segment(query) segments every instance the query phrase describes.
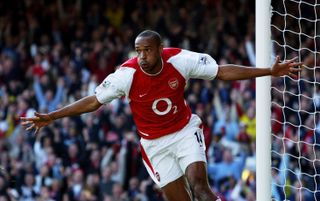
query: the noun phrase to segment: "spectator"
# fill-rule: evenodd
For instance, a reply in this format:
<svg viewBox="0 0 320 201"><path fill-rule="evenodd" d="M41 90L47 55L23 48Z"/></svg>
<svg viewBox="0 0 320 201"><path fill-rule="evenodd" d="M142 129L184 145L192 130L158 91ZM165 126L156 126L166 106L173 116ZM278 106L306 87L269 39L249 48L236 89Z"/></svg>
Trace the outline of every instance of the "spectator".
<svg viewBox="0 0 320 201"><path fill-rule="evenodd" d="M61 79L58 80L57 86L57 90L55 94L53 92L51 89L49 89L44 92L40 83L39 78L36 77L35 79L34 86L35 94L41 111L52 111L56 109L57 109L58 105L60 102L62 98L63 94L63 80ZM46 75L42 77L41 78L42 84L48 87L49 83L48 77Z"/></svg>
<svg viewBox="0 0 320 201"><path fill-rule="evenodd" d="M102 168L102 177L100 181L100 189L101 197L111 196L112 194L112 188L116 181L112 180L111 176L112 176L111 168L109 166Z"/></svg>
<svg viewBox="0 0 320 201"><path fill-rule="evenodd" d="M43 165L40 169L40 173L35 176L35 189L38 194L41 194L42 190L41 188L44 187L50 187L52 184L52 179L49 174L49 170L50 170L48 166L47 165ZM46 192L49 190L47 189L43 189L44 192Z"/></svg>
<svg viewBox="0 0 320 201"><path fill-rule="evenodd" d="M127 201L129 200L126 192L124 192L121 184L119 183L115 183L113 186L112 190L112 194L111 199L113 201Z"/></svg>
<svg viewBox="0 0 320 201"><path fill-rule="evenodd" d="M215 186L219 186L223 180L229 178L229 177L233 177L237 180L241 179L241 175L244 165L246 156L243 152L240 157L234 160L231 150L226 148L223 152L223 161L222 161L218 163L213 163L208 165L208 173L215 183Z"/></svg>
<svg viewBox="0 0 320 201"><path fill-rule="evenodd" d="M36 190L35 184L34 181L34 175L30 173L27 173L24 177L24 183L19 190L19 192L20 196L19 196L21 201L35 201L38 194Z"/></svg>
<svg viewBox="0 0 320 201"><path fill-rule="evenodd" d="M68 187L68 197L70 201L77 201L82 200L79 198L82 198L82 191L84 188L84 175L82 170L80 169L74 169L72 173L70 180L71 178L71 180Z"/></svg>

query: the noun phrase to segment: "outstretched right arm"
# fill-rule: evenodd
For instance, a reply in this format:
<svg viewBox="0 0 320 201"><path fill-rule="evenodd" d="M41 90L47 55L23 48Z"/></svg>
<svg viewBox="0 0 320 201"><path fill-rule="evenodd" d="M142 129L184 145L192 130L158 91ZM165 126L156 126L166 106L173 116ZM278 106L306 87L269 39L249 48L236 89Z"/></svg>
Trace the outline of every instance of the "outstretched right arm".
<svg viewBox="0 0 320 201"><path fill-rule="evenodd" d="M85 113L91 112L96 110L102 105L97 99L95 95L91 95L93 96L88 96L81 99L73 103L53 112L49 113L49 115L53 120L61 118L68 116L74 116L79 115Z"/></svg>
<svg viewBox="0 0 320 201"><path fill-rule="evenodd" d="M22 125L27 127L26 130L28 130L35 129L35 133L37 133L41 127L43 127L49 124L53 121L57 119L69 116L74 116L94 111L98 109L102 104L98 101L95 95L91 95L93 96L88 96L81 99L73 103L62 108L47 114L41 114L36 112L34 117L26 118L28 117L21 117L22 123L21 122Z"/></svg>
<svg viewBox="0 0 320 201"><path fill-rule="evenodd" d="M79 100L60 109L54 111L47 114L41 114L36 112L34 117L29 118L23 117L21 118L22 122L21 124L26 127L26 131L27 130L35 129L36 134L39 130L39 129L49 124L54 120L69 116L74 116L94 111L98 109L102 105L110 102L115 99L123 96L128 95L129 91L132 81L135 70L132 68L125 67L121 67L111 74L107 76L103 82L95 89L95 95L85 97Z"/></svg>

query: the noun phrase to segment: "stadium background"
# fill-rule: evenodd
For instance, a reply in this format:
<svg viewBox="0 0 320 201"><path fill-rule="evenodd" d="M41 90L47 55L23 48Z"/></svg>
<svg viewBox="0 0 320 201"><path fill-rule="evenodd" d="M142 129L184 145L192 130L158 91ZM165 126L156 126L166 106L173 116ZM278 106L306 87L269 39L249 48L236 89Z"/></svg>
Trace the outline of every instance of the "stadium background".
<svg viewBox="0 0 320 201"><path fill-rule="evenodd" d="M135 36L144 29L152 29L159 32L163 37L165 46L179 47L211 54L220 64L227 63L254 65L254 9L255 5L253 0L235 0L231 1L213 0L167 0L161 1L145 0L104 0L42 0L38 1L26 0L0 1L0 163L1 167L0 182L0 200L43 201L51 200L88 201L159 201L164 200L158 188L153 184L141 162L138 139L128 104L124 99L114 101L95 112L77 117L61 119L44 129L36 136L23 130L19 124L19 116L32 116L34 111L49 112L85 96L93 93L95 87L120 64L134 54L133 44ZM186 98L193 112L197 113L203 120L206 140L210 182L213 189L218 192L223 200L255 200L255 80L237 81L232 82L192 80L186 90ZM274 161L274 166L280 163L280 159ZM290 196L294 199L294 193L288 192Z"/></svg>

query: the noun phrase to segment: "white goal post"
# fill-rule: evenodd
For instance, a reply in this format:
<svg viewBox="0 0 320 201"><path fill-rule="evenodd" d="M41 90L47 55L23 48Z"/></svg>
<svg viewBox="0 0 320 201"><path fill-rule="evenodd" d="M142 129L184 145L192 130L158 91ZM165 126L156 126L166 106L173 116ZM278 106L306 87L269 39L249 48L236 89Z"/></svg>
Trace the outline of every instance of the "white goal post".
<svg viewBox="0 0 320 201"><path fill-rule="evenodd" d="M256 183L257 188L256 191L256 200L263 201L271 201L271 125L271 87L271 78L268 76L264 77L256 78ZM255 24L256 36L256 67L266 67L271 65L271 31L270 27L271 19L271 0L256 0L256 20Z"/></svg>

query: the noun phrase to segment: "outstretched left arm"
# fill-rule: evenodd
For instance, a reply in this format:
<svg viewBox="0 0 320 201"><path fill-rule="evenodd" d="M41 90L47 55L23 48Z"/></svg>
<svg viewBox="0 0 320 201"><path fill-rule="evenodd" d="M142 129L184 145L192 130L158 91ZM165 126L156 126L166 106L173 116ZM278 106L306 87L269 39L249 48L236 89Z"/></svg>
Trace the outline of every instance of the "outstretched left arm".
<svg viewBox="0 0 320 201"><path fill-rule="evenodd" d="M302 62L296 62L294 61L298 58L294 58L285 62L279 63L280 59L278 55L274 64L273 64L271 68L260 68L244 66L229 64L223 65L219 65L219 69L218 71L217 78L221 80L240 80L249 79L257 77L272 75L273 76L279 76L288 75L294 78L297 78L297 73L301 71L301 68L294 68L303 64Z"/></svg>

